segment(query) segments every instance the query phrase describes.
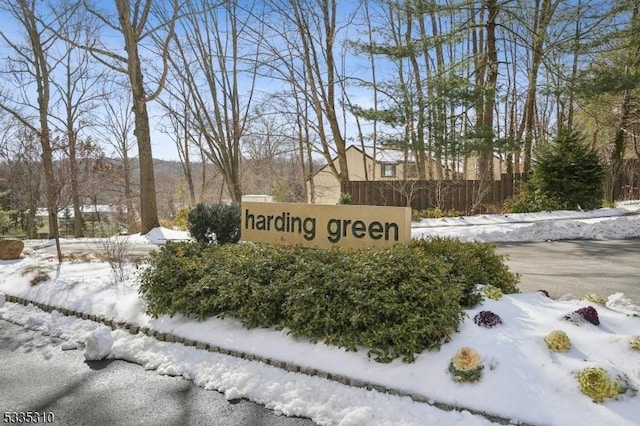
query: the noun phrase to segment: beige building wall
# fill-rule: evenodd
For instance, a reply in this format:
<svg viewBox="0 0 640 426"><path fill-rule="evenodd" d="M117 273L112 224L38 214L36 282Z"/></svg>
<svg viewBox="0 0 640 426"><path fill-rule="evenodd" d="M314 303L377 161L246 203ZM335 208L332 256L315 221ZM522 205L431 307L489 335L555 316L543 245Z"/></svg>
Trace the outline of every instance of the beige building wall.
<svg viewBox="0 0 640 426"><path fill-rule="evenodd" d="M350 180L357 181L362 181L366 180L365 167L370 181L373 178L374 162L372 158L365 155L366 163L363 159L363 155L361 151L351 146L347 150L347 162L349 170L349 174Z"/></svg>
<svg viewBox="0 0 640 426"><path fill-rule="evenodd" d="M315 197L308 197L316 204L329 204L333 205L338 204L340 197L340 183L330 170L328 166L326 166L313 177Z"/></svg>
<svg viewBox="0 0 640 426"><path fill-rule="evenodd" d="M471 180L475 180L479 179L478 162L478 157L474 156L470 157L467 157L465 161L465 168L464 179ZM498 158L493 158L493 180L500 180L503 173L506 173L506 163Z"/></svg>
<svg viewBox="0 0 640 426"><path fill-rule="evenodd" d="M328 166L324 166L313 178L315 186L315 204L327 204L334 205L339 203L341 193L339 180L333 174ZM366 176L365 173L365 162L363 162L363 154L357 149L350 145L346 151L347 162L348 166L350 179L356 181L364 181ZM372 157L366 156L366 169L369 174L370 181L373 177L374 163ZM337 161L335 164L337 171L341 170ZM376 176L379 176L379 169Z"/></svg>
<svg viewBox="0 0 640 426"><path fill-rule="evenodd" d="M389 150L381 156L382 160L376 161L369 155L363 155L362 151L354 146L348 146L346 153L350 180L355 181L373 180L378 181L388 181L410 179L418 179L417 172L414 164L409 164L411 168L405 176L405 165L400 156L393 154L389 155ZM339 203L341 193L339 180L331 172L329 166L325 166L312 178L315 186L315 194L314 203L334 205ZM433 179L437 179L445 174L443 165L432 159L428 159ZM383 176L382 169L384 164L391 164L395 166L395 176ZM468 162L467 167L470 176L476 173L472 162ZM339 165L335 163L337 169L339 170ZM498 179L500 175L498 171Z"/></svg>

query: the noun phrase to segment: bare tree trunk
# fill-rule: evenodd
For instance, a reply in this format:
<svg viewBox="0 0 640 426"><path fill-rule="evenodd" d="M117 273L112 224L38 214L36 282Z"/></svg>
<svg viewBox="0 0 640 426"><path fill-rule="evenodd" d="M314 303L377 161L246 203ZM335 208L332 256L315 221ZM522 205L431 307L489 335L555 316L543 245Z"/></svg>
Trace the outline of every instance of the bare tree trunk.
<svg viewBox="0 0 640 426"><path fill-rule="evenodd" d="M535 111L538 73L545 52L544 47L547 28L556 9L560 0L535 0L535 12L533 26L531 53L531 65L528 75L528 86L524 109L523 121L519 133L518 138L522 138L522 133L524 130L524 158L523 171L525 175L530 172L532 155L535 120Z"/></svg>
<svg viewBox="0 0 640 426"><path fill-rule="evenodd" d="M494 111L496 96L496 87L498 75L498 65L496 39L496 19L498 12L498 5L497 0L488 0L487 5L488 13L488 17L486 25L487 36L486 67L487 77L485 85L485 97L483 117L483 131L486 132L485 139L485 146L480 156L480 174L492 182L493 177L494 121Z"/></svg>
<svg viewBox="0 0 640 426"><path fill-rule="evenodd" d="M127 212L126 217L128 229L133 230L138 219L132 180L132 161L129 152L132 148L131 136L135 125L132 115L132 101L131 97L121 93L114 93L113 89L104 99L104 108L106 108L107 113L104 119L99 120L99 127L104 128L102 136L113 148L122 162L122 171L123 193Z"/></svg>
<svg viewBox="0 0 640 426"><path fill-rule="evenodd" d="M140 170L140 206L141 234L146 234L152 229L159 226L149 119L147 103L158 97L165 85L168 67L169 44L173 40L178 11L177 0L156 3L151 0L136 0L134 5L130 0L114 0L118 14L118 23L111 23L109 18L94 10L88 10L108 25L122 34L124 41L125 57L94 46L81 46L93 54L101 63L115 71L127 75L132 97L135 128L134 132L138 145L138 155ZM162 51L160 59L162 70L156 89L151 95L147 95L143 78L142 65L139 52L139 42L147 36L160 44ZM167 18L154 8L169 5L173 8L172 15ZM162 30L166 30L166 37L161 40L157 33ZM156 19L150 23L151 17Z"/></svg>
<svg viewBox="0 0 640 426"><path fill-rule="evenodd" d="M54 171L53 152L50 141L49 116L50 90L50 70L45 49L42 38L43 31L39 26L39 21L36 15L35 3L25 0L16 0L10 7L10 12L21 22L23 29L27 32L30 48L27 55L21 52L18 46L11 44L14 49L26 59L28 70L33 77L37 92L37 105L39 128L36 127L17 111L9 108L4 104L0 103L0 108L6 111L28 128L38 135L42 149L42 160L45 177L46 197L50 227L49 236L55 240L58 261L62 263L62 253L60 247L57 213L57 191Z"/></svg>
<svg viewBox="0 0 640 426"><path fill-rule="evenodd" d="M426 108L420 68L417 59L416 52L412 51L409 55L409 60L414 78L417 112L415 134L415 138L412 142L412 149L417 168L419 179L425 180L427 177L432 178L431 168L427 162L427 156L425 152L425 134L424 132L426 120L425 121ZM405 10L407 22L405 37L407 46L411 46L413 43L412 37L413 17L411 10L412 6L407 2L405 5ZM405 178L407 171L407 167L405 167ZM423 18L419 15L419 19Z"/></svg>
<svg viewBox="0 0 640 426"><path fill-rule="evenodd" d="M77 163L76 142L76 136L75 132L68 132L70 133L68 137L69 141L69 151L70 173L71 187L74 216L74 237L84 237L81 204L81 200L79 192L79 184L78 180L79 174Z"/></svg>
<svg viewBox="0 0 640 426"><path fill-rule="evenodd" d="M42 129L40 132L40 137L43 150L42 156L45 175L46 194L49 220L50 227L49 232L49 238L54 238L59 262L62 262L62 255L59 238L59 229L57 216L56 187L53 166L53 159L49 136L49 131L45 113L41 113L40 117Z"/></svg>
<svg viewBox="0 0 640 426"><path fill-rule="evenodd" d="M293 23L300 38L300 51L296 52L303 64L305 79L304 83L308 88L308 96L315 115L315 125L321 145L321 152L329 168L342 184L349 182L349 174L346 156L346 143L339 127L335 101L336 77L334 49L336 30L336 12L337 4L335 0L320 0L312 6L320 11L311 19L308 15L309 11L303 7L310 4L303 4L296 0L289 0L290 10L278 10L282 18ZM336 167L333 158L333 152L336 153L338 167ZM312 29L309 24L313 22L319 24ZM290 84L300 84L300 82L291 81ZM282 55L278 60L283 60ZM324 129L327 124L329 129Z"/></svg>
<svg viewBox="0 0 640 426"><path fill-rule="evenodd" d="M620 106L620 112L613 143L614 144L613 159L620 159L624 158L625 152L625 135L631 116L632 104L631 89L625 89L622 94L622 98ZM633 70L637 68L640 63L640 48L636 42L635 46L635 50L632 55L628 55L631 57L631 63L625 64L624 67L624 74L629 75ZM633 17L632 22L636 22L639 12L640 2L636 2L633 12Z"/></svg>
<svg viewBox="0 0 640 426"><path fill-rule="evenodd" d="M430 110L429 111L429 126L431 130L433 140L429 142L429 146L433 145L433 149L428 150L434 152L434 156L437 163L435 179L440 180L444 179L443 168L439 166L442 162L442 152L445 151L445 158L448 151L446 136L446 109L445 107L446 95L440 87L442 83L437 83L445 78L446 69L445 65L440 31L435 9L429 11L432 33L432 41L428 43L433 43L436 56L436 64L435 75L431 75L431 79L436 83L429 82L428 94ZM431 55L429 54L427 40L429 40L429 36L426 30L425 17L421 15L419 20L420 32L423 48L424 64L428 81L430 76L432 68L431 63ZM425 6L422 0L418 2L421 11L424 13ZM429 178L431 178L431 166L429 166Z"/></svg>
<svg viewBox="0 0 640 426"><path fill-rule="evenodd" d="M125 148L122 155L123 167L124 193L125 203L127 210L127 223L128 229L133 229L137 219L133 201L134 197L132 189L131 176L132 176L131 165L131 161L128 154L128 152Z"/></svg>
<svg viewBox="0 0 640 426"><path fill-rule="evenodd" d="M130 17L129 0L116 0L116 4L120 23L124 37L125 47L128 56L127 61L127 72L132 92L135 127L134 133L137 139L140 174L140 204L141 234L144 235L159 225L157 213L157 207L153 161L150 132L149 118L147 110L147 103L140 60L138 52L138 36Z"/></svg>
<svg viewBox="0 0 640 426"><path fill-rule="evenodd" d="M60 123L58 130L66 134L66 146L70 170L69 177L74 216L73 233L75 237L83 237L82 198L80 192L80 171L78 166L79 154L90 154L83 149L79 151L80 136L83 128L92 126L96 118L92 115L98 100L103 100L103 91L95 89L96 83L104 77L104 73L96 70L91 62L89 53L78 48L77 45L86 34L94 29L91 17L84 13L68 17L62 5L58 5L61 9L56 11L64 21L64 25L58 30L63 41L62 57L58 59L57 67L62 69L65 77L52 81L53 86L57 89L57 97L64 107L64 116L58 116L54 110L50 116Z"/></svg>

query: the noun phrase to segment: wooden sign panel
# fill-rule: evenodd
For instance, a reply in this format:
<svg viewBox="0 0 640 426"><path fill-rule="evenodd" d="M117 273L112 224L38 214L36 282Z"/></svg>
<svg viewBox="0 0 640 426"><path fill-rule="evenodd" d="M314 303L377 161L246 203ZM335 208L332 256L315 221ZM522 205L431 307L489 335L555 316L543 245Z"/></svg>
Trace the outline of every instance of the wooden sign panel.
<svg viewBox="0 0 640 426"><path fill-rule="evenodd" d="M285 244L298 244L303 246L328 248L334 246L354 248L369 247L386 247L398 243L408 243L411 238L411 209L407 207L391 207L340 205L317 205L311 204L277 203L243 202L241 210L241 238L245 241Z"/></svg>

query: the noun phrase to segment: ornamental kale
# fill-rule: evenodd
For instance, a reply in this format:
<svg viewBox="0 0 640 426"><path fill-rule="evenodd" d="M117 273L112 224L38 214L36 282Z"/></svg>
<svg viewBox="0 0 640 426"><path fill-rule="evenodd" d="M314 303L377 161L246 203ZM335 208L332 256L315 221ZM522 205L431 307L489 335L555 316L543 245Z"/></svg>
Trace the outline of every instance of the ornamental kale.
<svg viewBox="0 0 640 426"><path fill-rule="evenodd" d="M600 403L607 399L617 399L620 393L619 383L616 381L611 379L608 372L604 369L600 367L589 367L580 371L577 376L581 392L586 395L592 398L593 402Z"/></svg>
<svg viewBox="0 0 640 426"><path fill-rule="evenodd" d="M474 320L475 324L486 328L490 328L502 323L501 318L496 314L490 311L481 311L475 315Z"/></svg>
<svg viewBox="0 0 640 426"><path fill-rule="evenodd" d="M499 300L503 295L503 293L501 289L495 286L488 284L482 288L482 290L483 294L488 298L494 300Z"/></svg>
<svg viewBox="0 0 640 426"><path fill-rule="evenodd" d="M571 343L569 338L566 333L560 330L554 330L548 335L544 339L548 347L551 351L558 352L568 352L571 348Z"/></svg>
<svg viewBox="0 0 640 426"><path fill-rule="evenodd" d="M595 308L591 306L586 306L588 307L583 307L576 310L575 312L582 316L585 320L595 325L599 325L600 323L598 316L598 314Z"/></svg>
<svg viewBox="0 0 640 426"><path fill-rule="evenodd" d="M480 356L477 351L469 347L464 347L459 349L449 364L449 371L452 375L455 382L477 382L481 378L483 367Z"/></svg>

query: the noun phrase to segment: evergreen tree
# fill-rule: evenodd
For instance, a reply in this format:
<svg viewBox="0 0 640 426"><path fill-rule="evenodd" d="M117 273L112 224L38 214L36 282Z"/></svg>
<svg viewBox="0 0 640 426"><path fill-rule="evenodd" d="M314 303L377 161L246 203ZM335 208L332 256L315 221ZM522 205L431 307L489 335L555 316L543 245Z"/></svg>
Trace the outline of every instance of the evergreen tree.
<svg viewBox="0 0 640 426"><path fill-rule="evenodd" d="M531 185L534 192L538 194L539 198L545 199L550 203L547 207L566 209L584 209L589 210L601 207L604 194L604 188L605 170L596 153L586 145L578 133L567 131L559 134L554 142L541 148L534 169Z"/></svg>
<svg viewBox="0 0 640 426"><path fill-rule="evenodd" d="M215 243L219 245L239 242L240 237L241 210L239 202L230 204L220 203L209 206L203 203L199 203L187 216L189 231L191 235L197 242L208 244Z"/></svg>

